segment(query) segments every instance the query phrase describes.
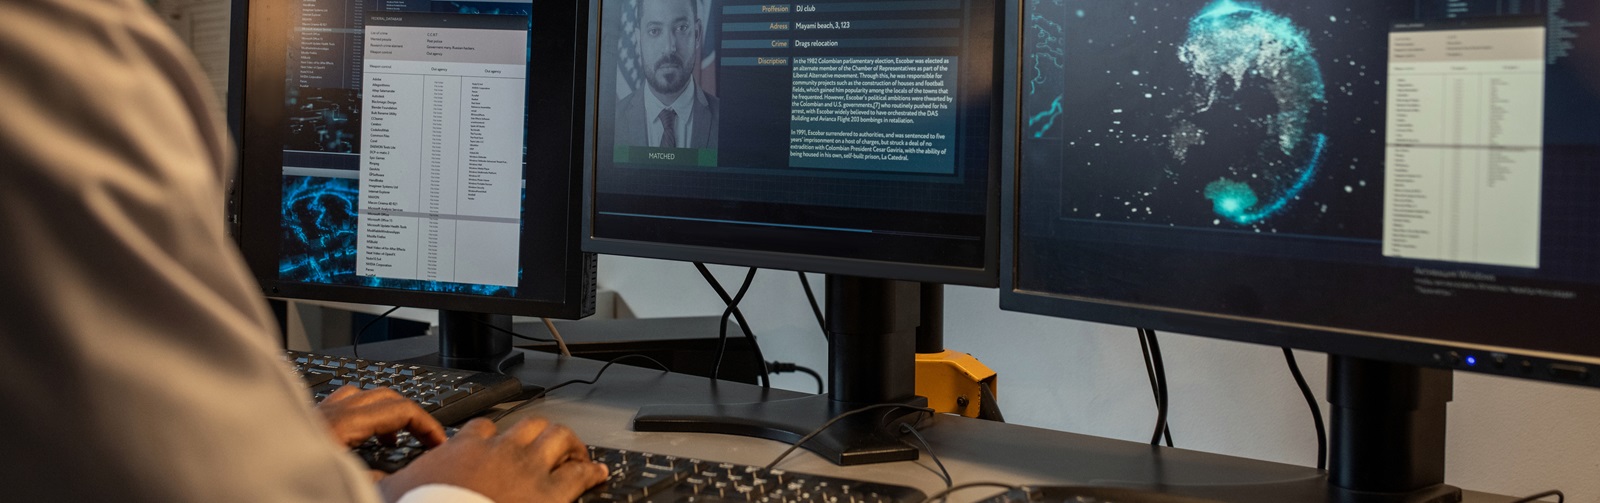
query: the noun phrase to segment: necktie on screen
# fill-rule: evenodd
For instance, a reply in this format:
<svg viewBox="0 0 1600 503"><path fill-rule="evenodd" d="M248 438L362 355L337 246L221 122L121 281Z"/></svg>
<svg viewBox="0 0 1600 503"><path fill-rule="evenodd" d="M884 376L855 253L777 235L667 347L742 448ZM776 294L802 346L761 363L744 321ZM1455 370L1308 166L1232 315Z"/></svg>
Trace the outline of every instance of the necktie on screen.
<svg viewBox="0 0 1600 503"><path fill-rule="evenodd" d="M677 148L676 123L676 112L670 108L664 108L657 117L663 125L663 130L658 147L665 148Z"/></svg>

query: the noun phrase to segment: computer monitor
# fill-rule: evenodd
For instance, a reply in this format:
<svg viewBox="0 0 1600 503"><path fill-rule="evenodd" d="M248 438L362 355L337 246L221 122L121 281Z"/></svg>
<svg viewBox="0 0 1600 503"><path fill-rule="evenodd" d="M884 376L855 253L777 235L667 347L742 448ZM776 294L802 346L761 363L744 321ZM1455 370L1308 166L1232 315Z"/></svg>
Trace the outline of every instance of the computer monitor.
<svg viewBox="0 0 1600 503"><path fill-rule="evenodd" d="M594 310L595 259L578 248L580 100L586 13L573 2L404 0L304 0L292 2L236 0L230 113L242 160L230 199L234 230L246 260L268 296L440 309L441 363L453 367L490 368L511 356L510 315L580 318Z"/></svg>
<svg viewBox="0 0 1600 503"><path fill-rule="evenodd" d="M714 412L646 407L634 428L742 433L792 442L837 413L862 405L915 401L913 372L920 282L994 286L998 280L998 142L997 2L986 0L823 1L797 4L725 0L591 0L590 79L586 141L583 248L590 252L827 273L830 337L830 397L801 403L769 403L731 412L726 420L707 420ZM857 427L837 427L805 446L841 464L915 458L916 451L882 436L864 419Z"/></svg>
<svg viewBox="0 0 1600 503"><path fill-rule="evenodd" d="M1449 369L1599 386L1600 344L1592 325L1600 319L1600 172L1600 38L1575 28L1600 21L1600 8L1591 3L1344 0L1323 2L1222 0L1121 2L1023 1L1016 15L1015 106L1007 108L1017 150L1005 162L1001 308L1012 310L1330 353L1335 423L1358 424L1345 413L1369 385L1397 389L1392 402L1436 415L1409 425L1387 422L1396 445L1413 441L1422 457L1393 456L1437 469L1442 481L1444 401L1449 399ZM1347 474L1392 451L1335 424L1334 478L1337 487L1359 485Z"/></svg>

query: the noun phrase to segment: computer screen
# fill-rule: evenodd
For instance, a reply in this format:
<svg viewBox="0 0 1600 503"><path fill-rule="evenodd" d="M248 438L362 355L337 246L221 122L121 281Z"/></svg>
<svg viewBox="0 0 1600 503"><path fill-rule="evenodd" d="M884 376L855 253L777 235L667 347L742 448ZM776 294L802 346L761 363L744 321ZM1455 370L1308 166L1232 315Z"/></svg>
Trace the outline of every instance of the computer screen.
<svg viewBox="0 0 1600 503"><path fill-rule="evenodd" d="M914 280L994 286L997 267L997 204L998 120L994 3L987 0L822 1L795 5L730 0L597 0L591 3L595 27L588 134L585 251Z"/></svg>
<svg viewBox="0 0 1600 503"><path fill-rule="evenodd" d="M247 17L237 20L235 122L243 153L236 198L236 233L248 262L270 296L395 305L486 313L577 318L593 312L594 259L578 250L578 129L584 13L571 3L517 1L367 0L300 0L289 2L243 1L234 9Z"/></svg>
<svg viewBox="0 0 1600 503"><path fill-rule="evenodd" d="M1600 20L1600 6L1591 2L1342 0L1329 2L1220 0L1125 2L1024 0L1020 20L1014 171L1006 181L1008 215L1002 308L1320 351L1415 365L1453 368L1592 385L1600 384L1590 370L1600 359L1600 179L1600 37L1590 26Z"/></svg>
<svg viewBox="0 0 1600 503"><path fill-rule="evenodd" d="M742 0L590 0L591 28L585 147L583 249L590 252L826 273L826 330L829 334L829 393L825 396L757 403L644 407L634 421L635 430L734 433L793 442L846 411L870 404L886 414L837 424L804 445L839 465L915 459L918 451L879 431L916 414L927 401L914 395L915 342L921 298L918 282L992 286L998 283L998 200L1000 49L996 36L1003 31L994 0L904 0L777 3Z"/></svg>

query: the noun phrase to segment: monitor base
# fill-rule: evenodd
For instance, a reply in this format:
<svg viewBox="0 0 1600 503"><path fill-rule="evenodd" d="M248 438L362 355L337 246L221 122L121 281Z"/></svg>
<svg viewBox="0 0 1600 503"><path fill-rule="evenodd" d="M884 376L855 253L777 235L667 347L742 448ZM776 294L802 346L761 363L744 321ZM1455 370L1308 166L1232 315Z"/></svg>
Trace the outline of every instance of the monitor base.
<svg viewBox="0 0 1600 503"><path fill-rule="evenodd" d="M1461 489L1448 485L1442 484L1405 493L1382 493L1358 491L1334 487L1329 487L1332 494L1332 500L1342 503L1459 503L1463 501L1463 495Z"/></svg>
<svg viewBox="0 0 1600 503"><path fill-rule="evenodd" d="M853 404L836 401L824 395L763 402L727 404L654 405L642 407L632 423L634 431L719 433L763 438L792 444L840 414L872 404ZM920 396L888 403L906 406L902 409L888 406L843 418L801 446L837 465L843 466L913 460L918 458L917 449L901 441L898 433L900 424L912 422L925 416L919 409L927 407L927 400Z"/></svg>
<svg viewBox="0 0 1600 503"><path fill-rule="evenodd" d="M447 357L439 353L432 353L404 359L397 362L442 367L454 369L494 373L503 373L514 367L521 365L525 360L525 355L517 350L501 355L471 358Z"/></svg>

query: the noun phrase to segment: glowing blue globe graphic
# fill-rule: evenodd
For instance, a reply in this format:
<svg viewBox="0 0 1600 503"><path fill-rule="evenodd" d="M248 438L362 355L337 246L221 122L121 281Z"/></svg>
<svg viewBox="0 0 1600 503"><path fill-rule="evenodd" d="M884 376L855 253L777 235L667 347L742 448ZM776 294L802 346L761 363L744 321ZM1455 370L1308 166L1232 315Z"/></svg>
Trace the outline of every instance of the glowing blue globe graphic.
<svg viewBox="0 0 1600 503"><path fill-rule="evenodd" d="M1185 172L1213 179L1200 194L1211 201L1213 211L1221 219L1241 225L1252 225L1282 211L1312 182L1328 140L1322 132L1326 103L1324 80L1306 33L1286 17L1245 2L1218 0L1201 11L1190 21L1186 40L1178 47L1178 57L1191 74L1192 92L1187 104L1174 112L1168 148Z"/></svg>

